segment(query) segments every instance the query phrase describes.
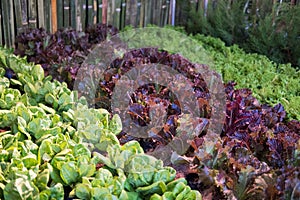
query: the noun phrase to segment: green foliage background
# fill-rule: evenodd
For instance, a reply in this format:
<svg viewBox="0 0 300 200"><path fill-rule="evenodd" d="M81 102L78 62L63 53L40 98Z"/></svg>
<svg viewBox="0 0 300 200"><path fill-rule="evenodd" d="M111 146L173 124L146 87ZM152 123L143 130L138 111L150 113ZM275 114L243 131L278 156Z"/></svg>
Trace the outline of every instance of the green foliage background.
<svg viewBox="0 0 300 200"><path fill-rule="evenodd" d="M274 4L269 1L231 1L227 0L223 1L208 1L206 13L200 0L198 6L196 4L180 0L177 7L181 9L177 17L180 19L177 25L184 26L188 33L196 34L199 33L219 38L223 40L226 45L236 44L243 48L246 52L253 52L265 55L276 63L290 63L295 67L300 68L300 4L292 6L287 1L280 4Z"/></svg>

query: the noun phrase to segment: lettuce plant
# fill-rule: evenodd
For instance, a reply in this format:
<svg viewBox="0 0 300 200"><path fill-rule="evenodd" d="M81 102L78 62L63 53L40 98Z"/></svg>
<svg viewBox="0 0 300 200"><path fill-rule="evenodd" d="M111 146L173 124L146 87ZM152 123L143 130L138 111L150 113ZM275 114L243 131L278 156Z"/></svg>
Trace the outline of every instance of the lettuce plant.
<svg viewBox="0 0 300 200"><path fill-rule="evenodd" d="M8 50L0 48L0 86L1 94L0 99L2 103L0 109L0 199L35 199L46 200L55 199L59 200L68 199L119 199L123 200L130 199L160 199L166 196L170 199L185 199L186 194L191 199L201 199L201 193L191 190L184 179L175 180L176 172L172 167L164 167L162 161L145 154L138 142L131 142L121 146L116 136L122 129L122 124L118 115L111 116L107 110L88 108L84 98L78 98L77 92L68 89L67 84L56 81L52 81L50 76L45 77L41 66L29 63L23 58L17 57ZM7 74L7 70L11 70L11 75Z"/></svg>

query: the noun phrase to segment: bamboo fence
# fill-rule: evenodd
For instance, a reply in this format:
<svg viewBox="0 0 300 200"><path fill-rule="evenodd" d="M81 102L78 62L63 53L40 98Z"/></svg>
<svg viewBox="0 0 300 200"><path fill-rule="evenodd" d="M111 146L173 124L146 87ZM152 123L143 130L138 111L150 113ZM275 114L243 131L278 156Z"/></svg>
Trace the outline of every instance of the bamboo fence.
<svg viewBox="0 0 300 200"><path fill-rule="evenodd" d="M64 27L71 27L77 30L83 30L89 25L100 23L110 24L120 29L121 29L128 25L131 25L135 27L142 27L148 24L153 24L161 26L174 23L175 10L175 4L176 0L0 0L0 45L5 45L12 48L14 45L15 36L26 28L35 28L44 27L47 31L52 32ZM174 8L170 8L172 5Z"/></svg>
<svg viewBox="0 0 300 200"><path fill-rule="evenodd" d="M65 27L71 27L77 30L83 30L89 25L100 23L110 24L120 29L128 25L136 27L143 27L149 24L154 24L159 26L174 25L182 19L180 4L190 3L197 9L201 8L207 11L207 6L209 1L217 2L219 0L176 0L150 0L0 0L0 45L5 45L9 47L13 47L15 42L15 36L26 28L35 28L44 27L47 31L52 32ZM300 4L300 0L290 0L290 5ZM247 0L245 5L247 5L260 0ZM282 3L283 0L268 0L272 3ZM230 2L234 0L227 0Z"/></svg>

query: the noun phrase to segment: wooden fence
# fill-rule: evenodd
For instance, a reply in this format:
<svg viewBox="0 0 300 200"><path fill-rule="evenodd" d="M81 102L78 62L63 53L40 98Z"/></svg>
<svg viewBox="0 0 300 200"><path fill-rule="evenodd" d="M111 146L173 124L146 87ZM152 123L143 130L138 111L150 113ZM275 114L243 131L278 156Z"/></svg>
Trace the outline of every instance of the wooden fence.
<svg viewBox="0 0 300 200"><path fill-rule="evenodd" d="M131 0L0 0L0 45L5 45L9 47L13 47L16 35L29 27L34 28L43 27L50 32L54 32L58 29L65 27L71 27L77 30L84 30L89 24L103 23L110 24L120 29L124 28L127 24L136 27L142 27L148 24L154 24L159 26L180 24L181 20L186 17L182 10L189 3L197 9L195 10L203 9L206 14L207 6L209 1L215 3L219 0ZM277 3L288 2L292 5L300 4L300 0L269 0L271 4ZM245 0L245 7L255 2L259 2L262 0ZM229 4L235 0L228 0Z"/></svg>
<svg viewBox="0 0 300 200"><path fill-rule="evenodd" d="M43 27L48 31L53 32L63 27L71 27L77 30L84 30L89 24L104 23L110 24L120 29L121 29L127 25L131 25L137 27L142 27L148 24L155 24L161 26L174 23L175 9L176 0L0 0L0 45L13 46L15 37L18 33L29 27L34 28Z"/></svg>

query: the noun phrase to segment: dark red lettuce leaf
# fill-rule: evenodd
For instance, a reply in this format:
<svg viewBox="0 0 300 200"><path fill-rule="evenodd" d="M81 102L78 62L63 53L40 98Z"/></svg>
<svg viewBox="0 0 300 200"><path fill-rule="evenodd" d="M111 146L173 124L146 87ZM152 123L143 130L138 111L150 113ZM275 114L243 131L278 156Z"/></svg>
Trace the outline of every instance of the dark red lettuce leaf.
<svg viewBox="0 0 300 200"><path fill-rule="evenodd" d="M73 88L73 83L79 68L95 44L104 41L109 34L114 35L119 31L116 28L102 24L96 24L98 25L89 26L85 32L80 32L73 29L62 29L53 34L46 32L43 28L35 29L27 29L16 37L15 47L15 55L27 56L27 60L37 64L41 64L45 71L45 75L52 75L57 80L67 82L69 88Z"/></svg>

